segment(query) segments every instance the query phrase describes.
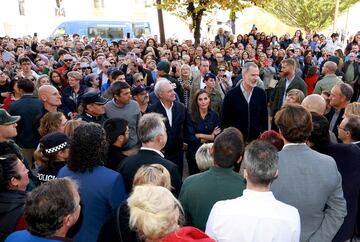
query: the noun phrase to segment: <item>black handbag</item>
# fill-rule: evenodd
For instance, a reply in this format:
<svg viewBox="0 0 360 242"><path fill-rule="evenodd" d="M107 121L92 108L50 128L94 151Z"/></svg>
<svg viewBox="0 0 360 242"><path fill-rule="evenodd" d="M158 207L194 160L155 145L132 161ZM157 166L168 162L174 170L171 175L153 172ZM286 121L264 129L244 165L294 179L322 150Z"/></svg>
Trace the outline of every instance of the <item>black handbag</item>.
<svg viewBox="0 0 360 242"><path fill-rule="evenodd" d="M116 214L116 218L117 230L118 236L120 240L120 242L123 242L122 235L120 227L119 217L120 213L120 207L121 207L120 205L117 209Z"/></svg>

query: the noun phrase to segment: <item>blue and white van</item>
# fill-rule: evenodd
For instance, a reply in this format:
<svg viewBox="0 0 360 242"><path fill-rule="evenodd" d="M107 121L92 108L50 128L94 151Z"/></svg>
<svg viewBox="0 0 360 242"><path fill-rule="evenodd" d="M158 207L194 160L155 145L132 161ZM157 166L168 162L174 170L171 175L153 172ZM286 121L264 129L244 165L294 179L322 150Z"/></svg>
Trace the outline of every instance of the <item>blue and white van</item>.
<svg viewBox="0 0 360 242"><path fill-rule="evenodd" d="M143 36L148 36L151 34L150 25L148 22L138 22L122 21L100 20L82 20L80 21L67 21L62 23L56 27L51 36L52 38L67 34L71 35L76 33L82 36L87 36L91 38L98 36L100 36L110 42L113 40L117 40L129 38L139 38Z"/></svg>

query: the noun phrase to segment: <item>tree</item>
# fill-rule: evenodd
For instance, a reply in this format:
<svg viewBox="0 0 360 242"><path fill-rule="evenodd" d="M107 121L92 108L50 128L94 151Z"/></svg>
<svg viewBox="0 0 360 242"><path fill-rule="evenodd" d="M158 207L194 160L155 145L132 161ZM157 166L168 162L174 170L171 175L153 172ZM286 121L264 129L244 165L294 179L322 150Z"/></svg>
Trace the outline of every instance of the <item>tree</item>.
<svg viewBox="0 0 360 242"><path fill-rule="evenodd" d="M218 8L224 10L230 10L235 13L253 5L254 4L262 6L270 0L249 0L245 1L237 0L163 0L161 4L157 4L157 7L165 10L177 16L186 21L190 19L191 20L190 29L194 31L195 46L199 45L201 35L200 30L202 18L208 13L215 8Z"/></svg>
<svg viewBox="0 0 360 242"><path fill-rule="evenodd" d="M268 4L263 6L264 9L287 24L291 26L298 27L303 29L308 32L320 30L330 25L334 21L335 3L337 1L331 0L273 0ZM348 9L354 3L358 2L358 0L340 0L339 11L340 14Z"/></svg>

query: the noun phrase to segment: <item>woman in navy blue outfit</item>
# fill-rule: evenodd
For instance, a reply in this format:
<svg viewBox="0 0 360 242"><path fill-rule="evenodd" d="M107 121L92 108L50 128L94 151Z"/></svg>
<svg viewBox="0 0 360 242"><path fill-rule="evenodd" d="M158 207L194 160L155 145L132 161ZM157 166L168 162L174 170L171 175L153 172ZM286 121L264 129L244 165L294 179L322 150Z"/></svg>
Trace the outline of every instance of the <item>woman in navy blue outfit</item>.
<svg viewBox="0 0 360 242"><path fill-rule="evenodd" d="M82 79L82 75L78 72L76 71L72 71L67 74L67 75L69 79L68 84L69 82L69 86L66 87L63 91L61 100L62 104L61 108L63 112L69 119L73 119L76 118L77 114L77 109L80 104L81 97L85 92L87 86L81 84Z"/></svg>
<svg viewBox="0 0 360 242"><path fill-rule="evenodd" d="M105 167L103 162L105 162L108 145L106 138L105 131L99 124L91 123L87 123L76 128L70 143L70 151L69 158L66 165L58 172L58 177L70 177L78 182L81 199L81 209L82 223L80 228L76 233L74 237L74 241L79 242L96 242L101 227L113 210L116 209L127 196L122 176L118 173Z"/></svg>
<svg viewBox="0 0 360 242"><path fill-rule="evenodd" d="M210 107L210 97L206 90L200 88L195 94L192 103L190 111L190 115L188 115L186 129L187 127L187 138L188 146L187 159L189 167L189 171L190 175L195 174L199 172L196 162L195 158L195 154L197 150L203 143L212 142L217 134L221 131L219 127L220 124L218 115Z"/></svg>

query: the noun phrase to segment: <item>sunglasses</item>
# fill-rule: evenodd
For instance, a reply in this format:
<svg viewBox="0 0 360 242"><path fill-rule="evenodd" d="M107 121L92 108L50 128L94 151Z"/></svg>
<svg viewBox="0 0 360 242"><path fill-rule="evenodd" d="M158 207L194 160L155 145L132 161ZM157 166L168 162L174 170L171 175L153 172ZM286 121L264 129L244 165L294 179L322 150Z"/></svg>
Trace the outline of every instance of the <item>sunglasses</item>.
<svg viewBox="0 0 360 242"><path fill-rule="evenodd" d="M104 67L104 68L108 68L111 67L107 65L105 66Z"/></svg>
<svg viewBox="0 0 360 242"><path fill-rule="evenodd" d="M80 69L84 70L89 69L89 70L93 69L90 67L84 67Z"/></svg>
<svg viewBox="0 0 360 242"><path fill-rule="evenodd" d="M117 64L114 62L110 62L110 64Z"/></svg>
<svg viewBox="0 0 360 242"><path fill-rule="evenodd" d="M73 60L71 59L66 59L63 61L67 62L71 62Z"/></svg>
<svg viewBox="0 0 360 242"><path fill-rule="evenodd" d="M144 79L140 79L136 80L137 83L140 82L144 81Z"/></svg>
<svg viewBox="0 0 360 242"><path fill-rule="evenodd" d="M222 69L219 69L219 71L224 72L226 70Z"/></svg>

